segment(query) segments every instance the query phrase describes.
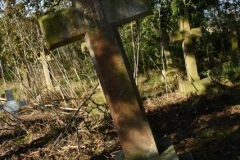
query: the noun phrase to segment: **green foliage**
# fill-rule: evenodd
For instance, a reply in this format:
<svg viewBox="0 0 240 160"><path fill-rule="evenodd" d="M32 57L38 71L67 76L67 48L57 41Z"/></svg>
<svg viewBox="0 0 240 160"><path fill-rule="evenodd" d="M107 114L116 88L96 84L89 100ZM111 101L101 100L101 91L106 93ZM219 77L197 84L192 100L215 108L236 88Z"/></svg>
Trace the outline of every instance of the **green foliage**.
<svg viewBox="0 0 240 160"><path fill-rule="evenodd" d="M222 71L222 77L231 81L231 82L235 82L239 80L240 80L240 65L239 61L238 63L231 62L227 62L223 64Z"/></svg>
<svg viewBox="0 0 240 160"><path fill-rule="evenodd" d="M222 66L214 68L213 70L209 70L209 71L205 73L210 76L213 77L213 79L219 81L217 82L222 82L227 81L225 80L235 83L233 82L238 82L240 79L240 62L236 62L228 61L230 62L226 62L222 64Z"/></svg>
<svg viewBox="0 0 240 160"><path fill-rule="evenodd" d="M144 19L137 22L133 22L132 24L133 26L133 30L131 30L131 24L128 24L119 29L124 46L124 47L130 62L131 68L133 68L133 60L134 62L133 55L133 48L132 44L134 41L135 45L138 45L137 39L138 33L140 36L140 42L139 40L140 46L140 62L139 67L140 71L142 71L148 68L148 69L152 67L151 65L152 65L151 61L149 60L149 56L153 58L154 59L156 59L158 55L158 46L159 42L158 31L157 32L155 27L154 29L154 22L155 18L153 17L156 15L151 15L153 16L149 16ZM132 39L132 34L134 35L134 39Z"/></svg>
<svg viewBox="0 0 240 160"><path fill-rule="evenodd" d="M158 68L162 69L161 52L162 52L161 43L161 36L160 31L163 30L169 32L178 30L177 22L179 18L189 16L191 27L202 27L204 36L194 42L199 72L211 70L217 65L221 66L221 63L228 62L231 58L231 39L232 27L239 28L239 13L233 11L239 7L239 2L235 1L227 2L229 1L207 0L201 1L197 0L187 1L179 0L165 0L161 1L155 0L150 0L153 11L152 15L132 23L133 28L131 31L131 24L123 25L119 30L132 70L134 66L133 47L131 42L135 42L135 49L137 52L137 37L140 36L139 63L139 70L141 73ZM14 78L7 68L13 69L19 65L34 65L36 62L36 57L39 52L43 50L44 42L36 18L44 14L68 7L71 3L70 1L60 0L45 1L42 4L40 0L33 1L31 0L22 0L18 1L9 1L9 5L6 12L0 18L0 49L0 58L4 63L4 73L7 79ZM73 66L78 69L77 72L80 76L88 72L91 78L94 74L93 66L88 54L82 54L79 43L75 43L50 53L57 56L62 68L69 72L69 76L75 74ZM170 49L172 56L173 66L185 72L185 64L182 49L181 42L170 44ZM239 69L232 69L238 65L234 63L233 64L223 65L218 73L221 72L220 76L237 81ZM237 38L240 35L239 30L237 30ZM61 74L58 68L56 73ZM132 40L132 34L134 35Z"/></svg>
<svg viewBox="0 0 240 160"><path fill-rule="evenodd" d="M184 15L184 5L182 0L173 0L171 3L172 14L173 18L177 18L181 15Z"/></svg>

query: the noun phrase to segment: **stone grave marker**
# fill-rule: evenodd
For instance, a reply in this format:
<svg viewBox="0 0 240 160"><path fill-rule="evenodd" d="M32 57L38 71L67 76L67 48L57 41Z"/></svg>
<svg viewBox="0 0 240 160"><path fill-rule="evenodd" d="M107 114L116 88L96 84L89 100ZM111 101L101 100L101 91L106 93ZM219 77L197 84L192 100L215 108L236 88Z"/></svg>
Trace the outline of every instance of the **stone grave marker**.
<svg viewBox="0 0 240 160"><path fill-rule="evenodd" d="M26 100L20 101L19 102L14 99L13 92L12 90L5 90L6 100L7 100L5 104L1 104L0 106L0 110L4 110L11 114L12 115L12 119L15 120L16 120L17 116L17 113L20 108L21 107L29 104L29 101Z"/></svg>
<svg viewBox="0 0 240 160"><path fill-rule="evenodd" d="M202 36L202 33L201 28L196 28L190 29L190 25L188 19L184 18L182 19L180 19L178 23L179 27L179 31L172 33L170 37L170 41L172 42L179 41L183 41L182 46L184 54L186 69L189 83L190 82L200 80L198 73L196 61L192 39L193 38Z"/></svg>
<svg viewBox="0 0 240 160"><path fill-rule="evenodd" d="M47 15L39 19L40 26L44 35L48 48L52 49L63 46L81 39L85 37L85 40L92 59L106 99L116 129L118 134L119 140L123 150L124 155L128 160L135 159L160 159L159 153L145 112L141 102L139 94L128 65L127 62L127 58L118 32L116 27L121 25L146 16L151 13L151 8L145 0L130 0L126 1L118 0L104 0L100 1L94 0L75 0L73 7L59 11L53 14ZM173 150L172 157L178 159L175 150Z"/></svg>
<svg viewBox="0 0 240 160"><path fill-rule="evenodd" d="M193 38L203 37L202 36L202 32L201 28L190 28L189 20L186 18L181 18L178 23L179 27L179 31L171 33L170 36L170 41L173 42L178 41L182 41L182 47L184 54L185 63L188 80L188 82L179 82L179 88L181 92L194 92L194 93L203 91L210 85L211 81L211 80L207 78L208 79L200 80L198 73L198 72L196 60L194 50Z"/></svg>

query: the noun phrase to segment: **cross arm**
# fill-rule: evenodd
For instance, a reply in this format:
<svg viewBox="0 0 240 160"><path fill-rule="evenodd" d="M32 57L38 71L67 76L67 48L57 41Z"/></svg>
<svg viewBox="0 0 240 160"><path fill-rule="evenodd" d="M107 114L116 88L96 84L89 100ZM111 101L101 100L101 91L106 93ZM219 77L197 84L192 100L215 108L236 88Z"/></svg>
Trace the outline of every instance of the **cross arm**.
<svg viewBox="0 0 240 160"><path fill-rule="evenodd" d="M51 50L78 40L82 39L87 31L94 29L98 23L108 23L117 25L121 25L144 17L151 14L151 8L145 0L104 0L100 1L94 0L74 0L75 6L67 9L61 10L52 14L46 15L39 19L39 23L45 39L47 48Z"/></svg>
<svg viewBox="0 0 240 160"><path fill-rule="evenodd" d="M110 19L111 23L114 23L119 26L130 22L135 20L140 19L149 15L152 14L152 10L150 4L145 1L147 0L105 0L104 3L107 9L106 13L109 14Z"/></svg>
<svg viewBox="0 0 240 160"><path fill-rule="evenodd" d="M21 107L27 105L29 105L30 104L28 100L22 100L24 101L19 101L18 103L20 108ZM5 104L1 104L0 106L0 110L3 110L5 106Z"/></svg>
<svg viewBox="0 0 240 160"><path fill-rule="evenodd" d="M83 21L81 20L81 16L78 10L73 8L69 8L69 9L60 10L55 13L46 15L40 18L39 21L40 27L43 33L45 41L46 41L46 47L49 49L53 49L70 43L83 38L85 33L86 33L86 29L83 24Z"/></svg>
<svg viewBox="0 0 240 160"><path fill-rule="evenodd" d="M0 110L4 109L5 108L7 103L9 102L12 103L10 102L15 101L14 104L16 102L18 106L19 107L26 106L24 105L29 105L29 101L28 100L18 101L20 102L16 101L15 100L13 95L13 91L11 90L7 90L5 91L6 99L6 103L4 104L0 104Z"/></svg>
<svg viewBox="0 0 240 160"><path fill-rule="evenodd" d="M190 36L193 37L202 37L202 29L200 28L194 28L190 30Z"/></svg>
<svg viewBox="0 0 240 160"><path fill-rule="evenodd" d="M28 100L22 100L24 101L19 101L20 108L22 106L29 105L30 104Z"/></svg>
<svg viewBox="0 0 240 160"><path fill-rule="evenodd" d="M194 28L189 31L191 32L182 32L176 31L178 32L172 32L169 34L170 38L170 42L172 42L181 41L185 39L185 37L191 37L193 38L202 37L202 29L200 28Z"/></svg>

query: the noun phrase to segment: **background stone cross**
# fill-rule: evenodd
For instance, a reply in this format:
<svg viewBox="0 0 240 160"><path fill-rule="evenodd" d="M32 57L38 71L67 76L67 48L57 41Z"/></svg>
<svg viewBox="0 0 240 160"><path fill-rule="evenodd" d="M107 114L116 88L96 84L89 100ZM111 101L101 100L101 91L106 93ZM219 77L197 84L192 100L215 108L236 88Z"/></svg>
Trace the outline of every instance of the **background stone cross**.
<svg viewBox="0 0 240 160"><path fill-rule="evenodd" d="M124 154L127 159L154 159L158 155L158 151L148 120L141 102L139 94L127 62L127 58L118 32L116 26L138 19L150 14L151 8L145 0L101 0L74 0L74 7L59 11L53 14L44 16L39 19L40 26L49 49L53 49L81 39L84 37L100 82L117 132Z"/></svg>
<svg viewBox="0 0 240 160"><path fill-rule="evenodd" d="M20 108L21 107L29 104L29 101L25 100L23 101L19 101L19 102L14 99L13 92L12 90L7 90L6 89L5 94L7 100L5 104L1 104L0 106L0 110L4 110L11 114L12 115L12 119L15 120L17 117L17 113Z"/></svg>
<svg viewBox="0 0 240 160"><path fill-rule="evenodd" d="M191 29L190 27L189 20L186 18L182 18L184 19L180 19L178 23L179 27L179 31L171 33L170 36L170 41L172 42L179 41L183 41L182 46L184 54L186 69L189 83L190 82L200 80L198 73L196 61L194 50L194 46L191 38L202 37L202 32L201 28L195 28Z"/></svg>

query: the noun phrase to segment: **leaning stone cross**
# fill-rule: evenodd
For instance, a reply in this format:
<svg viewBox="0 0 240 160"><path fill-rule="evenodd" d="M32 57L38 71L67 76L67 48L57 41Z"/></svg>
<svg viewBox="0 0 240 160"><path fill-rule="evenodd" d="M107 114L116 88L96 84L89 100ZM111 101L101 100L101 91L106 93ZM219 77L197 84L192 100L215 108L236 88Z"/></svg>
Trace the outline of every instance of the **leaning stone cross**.
<svg viewBox="0 0 240 160"><path fill-rule="evenodd" d="M39 19L40 26L44 35L48 48L52 49L69 44L85 37L85 40L90 53L109 108L115 125L124 154L127 159L154 159L154 157L158 156L158 150L146 115L143 107L140 101L140 97L127 63L127 59L116 26L124 24L137 19L142 18L150 14L150 9L145 0L129 0L125 1L119 0L74 0L74 7L59 11L53 14L47 15Z"/></svg>
<svg viewBox="0 0 240 160"><path fill-rule="evenodd" d="M29 104L29 101L25 100L23 101L19 101L19 102L14 99L13 92L12 90L5 90L5 95L7 100L5 104L1 104L0 106L0 110L4 110L11 114L12 115L12 119L15 120L17 117L17 113L20 108L21 107Z"/></svg>
<svg viewBox="0 0 240 160"><path fill-rule="evenodd" d="M184 54L186 69L189 83L190 82L200 80L198 73L196 61L194 50L194 46L191 38L200 37L202 36L202 33L201 28L196 28L190 29L190 27L189 20L186 18L182 18L184 19L180 19L178 23L179 27L179 31L170 34L170 40L171 42L178 41L183 41L182 46Z"/></svg>

